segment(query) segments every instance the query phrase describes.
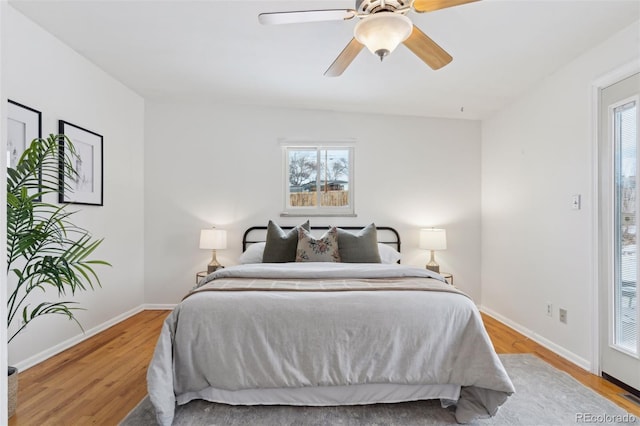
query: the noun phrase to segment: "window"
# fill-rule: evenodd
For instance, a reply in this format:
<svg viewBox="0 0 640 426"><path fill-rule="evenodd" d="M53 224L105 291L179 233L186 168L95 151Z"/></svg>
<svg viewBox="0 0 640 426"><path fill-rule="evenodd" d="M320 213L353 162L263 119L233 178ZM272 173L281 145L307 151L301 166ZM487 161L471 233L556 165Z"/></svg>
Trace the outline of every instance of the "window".
<svg viewBox="0 0 640 426"><path fill-rule="evenodd" d="M284 192L284 210L283 215L322 216L349 216L354 215L354 193L353 176L354 148L352 143L322 144L315 145L307 144L287 144L283 145L285 174Z"/></svg>
<svg viewBox="0 0 640 426"><path fill-rule="evenodd" d="M638 114L636 101L632 101L613 108L613 132L615 160L615 258L614 269L615 273L614 288L614 307L613 311L614 321L614 346L638 356L638 333L637 272L638 268L637 249L638 245L637 236L637 230L638 206L636 198L637 190L637 118Z"/></svg>

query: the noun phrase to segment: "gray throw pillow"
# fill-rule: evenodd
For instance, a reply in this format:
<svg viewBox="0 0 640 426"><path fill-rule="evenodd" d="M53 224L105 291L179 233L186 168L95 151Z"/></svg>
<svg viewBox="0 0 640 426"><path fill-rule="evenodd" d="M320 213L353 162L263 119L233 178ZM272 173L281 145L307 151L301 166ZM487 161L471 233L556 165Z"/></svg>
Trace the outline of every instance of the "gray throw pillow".
<svg viewBox="0 0 640 426"><path fill-rule="evenodd" d="M296 258L296 252L298 240L298 228L301 227L307 230L311 229L308 221L294 228L288 232L286 232L276 224L270 220L268 224L265 245L262 262L265 263L274 263L295 262Z"/></svg>
<svg viewBox="0 0 640 426"><path fill-rule="evenodd" d="M372 223L364 228L356 234L351 233L338 227L338 244L341 261L345 263L381 263L381 258L379 254L376 225Z"/></svg>

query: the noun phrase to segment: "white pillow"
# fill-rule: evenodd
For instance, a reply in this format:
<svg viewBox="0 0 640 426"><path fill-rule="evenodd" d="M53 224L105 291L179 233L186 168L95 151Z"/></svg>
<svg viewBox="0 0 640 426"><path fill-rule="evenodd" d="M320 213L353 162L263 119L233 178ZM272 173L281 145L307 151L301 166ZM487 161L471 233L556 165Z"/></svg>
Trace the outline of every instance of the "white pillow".
<svg viewBox="0 0 640 426"><path fill-rule="evenodd" d="M388 244L378 243L378 248L381 260L381 263L386 264L390 264L397 263L401 258L401 254L396 250Z"/></svg>
<svg viewBox="0 0 640 426"><path fill-rule="evenodd" d="M263 258L263 254L265 247L266 243L264 242L250 244L247 249L240 255L239 259L239 263L243 264L262 263Z"/></svg>

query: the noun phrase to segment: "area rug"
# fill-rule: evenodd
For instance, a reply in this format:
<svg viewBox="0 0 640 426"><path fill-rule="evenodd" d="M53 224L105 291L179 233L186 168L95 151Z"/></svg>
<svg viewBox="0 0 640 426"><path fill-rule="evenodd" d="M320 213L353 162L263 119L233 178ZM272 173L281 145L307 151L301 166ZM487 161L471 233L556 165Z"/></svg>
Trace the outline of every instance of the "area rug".
<svg viewBox="0 0 640 426"><path fill-rule="evenodd" d="M507 354L500 357L514 384L516 392L500 409L494 418L476 421L477 425L498 425L511 426L515 425L556 426L586 423L607 424L640 424L640 420L583 385L566 373L556 369L533 355L527 354ZM441 408L439 401L420 401L403 403L332 407L254 406L233 406L196 400L177 408L174 422L175 426L242 425L306 425L321 426L343 425L347 426L366 425L392 426L399 425L446 425L457 424L451 410ZM155 425L155 412L147 396L122 422L120 426L138 426Z"/></svg>

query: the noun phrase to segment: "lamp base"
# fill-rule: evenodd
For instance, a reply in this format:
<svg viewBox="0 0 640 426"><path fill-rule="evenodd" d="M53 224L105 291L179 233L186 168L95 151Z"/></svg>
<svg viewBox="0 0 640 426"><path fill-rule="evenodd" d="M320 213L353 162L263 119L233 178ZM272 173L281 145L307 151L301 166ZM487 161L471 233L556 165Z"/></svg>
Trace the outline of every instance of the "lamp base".
<svg viewBox="0 0 640 426"><path fill-rule="evenodd" d="M440 267L438 263L431 265L433 264L429 263L426 265L426 269L433 271L437 273L440 273Z"/></svg>
<svg viewBox="0 0 640 426"><path fill-rule="evenodd" d="M217 269L224 268L217 260L216 255L216 249L212 250L212 258L210 262L207 266L207 273L209 274L217 270Z"/></svg>
<svg viewBox="0 0 640 426"><path fill-rule="evenodd" d="M440 268L439 264L435 261L435 255L434 250L431 250L431 255L430 260L426 265L426 269L433 271L437 273L440 273Z"/></svg>
<svg viewBox="0 0 640 426"><path fill-rule="evenodd" d="M218 263L217 265L208 264L207 267L207 273L209 274L216 271L218 269L224 268L225 267Z"/></svg>

